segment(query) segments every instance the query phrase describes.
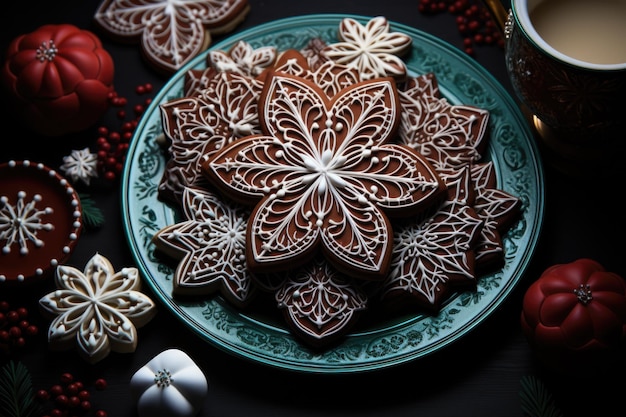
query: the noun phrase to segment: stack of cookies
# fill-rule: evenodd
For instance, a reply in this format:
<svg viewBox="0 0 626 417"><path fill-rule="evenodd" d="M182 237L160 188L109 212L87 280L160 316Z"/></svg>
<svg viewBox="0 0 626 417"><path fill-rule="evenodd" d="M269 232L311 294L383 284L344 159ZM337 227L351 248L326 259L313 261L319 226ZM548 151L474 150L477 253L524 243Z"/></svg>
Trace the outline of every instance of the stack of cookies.
<svg viewBox="0 0 626 417"><path fill-rule="evenodd" d="M314 37L305 48L280 51L270 46L255 48L241 40L228 51L209 51L206 68L186 72L184 96L161 104L167 165L159 186L159 198L180 209L184 220L161 229L152 237L156 248L177 261L173 287L174 296L221 296L236 308L247 309L259 298L270 299L298 339L314 348L324 348L344 338L365 312L405 310L435 314L454 292L475 290L480 273L502 264L505 255L501 237L520 213L520 199L497 188L494 165L486 160L488 112L472 106L453 105L441 96L435 73L410 75L401 57L410 52L412 38L392 31L385 17L375 17L363 25L349 17L340 21L335 44Z"/></svg>

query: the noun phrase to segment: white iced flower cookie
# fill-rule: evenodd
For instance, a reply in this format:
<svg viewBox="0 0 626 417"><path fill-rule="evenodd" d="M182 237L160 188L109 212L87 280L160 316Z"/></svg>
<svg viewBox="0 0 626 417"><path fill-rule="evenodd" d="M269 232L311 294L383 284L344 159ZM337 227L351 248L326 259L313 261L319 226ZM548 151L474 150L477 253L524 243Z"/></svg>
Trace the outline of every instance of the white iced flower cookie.
<svg viewBox="0 0 626 417"><path fill-rule="evenodd" d="M208 383L202 371L186 353L177 349L168 349L157 355L133 375L130 382L131 393L137 401L137 409L139 417L189 417L197 415L208 392Z"/></svg>
<svg viewBox="0 0 626 417"><path fill-rule="evenodd" d="M388 20L380 15L368 21L365 26L353 19L347 17L341 21L338 34L340 42L327 45L321 52L334 62L358 69L363 80L367 80L379 77L392 77L399 81L403 81L407 74L406 65L400 57L408 53L412 43L412 37L399 32L392 32Z"/></svg>
<svg viewBox="0 0 626 417"><path fill-rule="evenodd" d="M63 163L60 168L74 183L81 182L87 185L90 185L91 178L98 177L97 165L98 161L97 154L91 153L88 147L81 150L75 150L71 151L70 155L63 157Z"/></svg>
<svg viewBox="0 0 626 417"><path fill-rule="evenodd" d="M58 288L40 299L39 303L43 313L54 318L48 330L48 339L50 347L56 350L66 350L76 344L82 357L90 363L95 363L103 359L112 351L123 353L135 352L137 342L137 328L147 324L155 315L157 309L151 299L140 292L141 283L137 268L127 267L116 273L108 259L96 253L86 265L84 272L72 267L64 265L57 267L55 281Z"/></svg>

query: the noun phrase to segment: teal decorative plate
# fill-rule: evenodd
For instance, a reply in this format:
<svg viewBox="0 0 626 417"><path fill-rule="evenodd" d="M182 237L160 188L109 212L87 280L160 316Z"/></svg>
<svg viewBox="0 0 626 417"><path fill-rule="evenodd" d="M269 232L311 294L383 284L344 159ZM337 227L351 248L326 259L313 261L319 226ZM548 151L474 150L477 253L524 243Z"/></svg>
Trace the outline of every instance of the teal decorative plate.
<svg viewBox="0 0 626 417"><path fill-rule="evenodd" d="M412 50L405 62L414 76L432 72L436 75L442 95L451 103L473 105L490 111L490 140L488 158L493 161L497 172L498 188L520 198L523 204L523 215L504 237L506 258L504 267L497 272L478 278L478 291L461 293L451 298L437 316L419 315L398 318L393 321L369 324L347 336L341 344L321 353L313 352L294 339L283 322L261 313L243 313L218 297L191 302L174 299L171 294L173 271L155 256L151 238L159 229L176 222L179 213L157 198L157 190L166 161L155 139L163 133L158 105L182 96L185 73L191 69L200 69L205 66L206 54L202 54L176 73L154 99L137 129L129 151L122 184L122 201L125 232L138 267L148 284L168 309L207 342L230 353L265 365L297 371L316 373L341 373L374 370L394 366L426 356L451 344L473 329L497 309L511 292L526 270L536 246L543 220L544 187L542 170L531 132L517 106L500 84L483 68L459 50L432 36L410 27L390 22L392 32L404 32L413 38ZM343 15L311 15L279 20L244 31L229 39L213 45L212 49L227 50L239 40L245 40L254 48L271 45L281 50L304 47L312 37L319 37L330 43L337 42L336 34ZM370 17L349 16L365 24Z"/></svg>

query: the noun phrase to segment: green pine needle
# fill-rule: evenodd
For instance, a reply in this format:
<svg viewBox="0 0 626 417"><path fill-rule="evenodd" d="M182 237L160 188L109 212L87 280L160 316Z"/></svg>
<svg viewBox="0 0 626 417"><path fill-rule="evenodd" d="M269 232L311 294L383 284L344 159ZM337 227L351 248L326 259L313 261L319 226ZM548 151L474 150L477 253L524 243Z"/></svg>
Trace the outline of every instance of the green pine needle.
<svg viewBox="0 0 626 417"><path fill-rule="evenodd" d="M535 377L530 376L526 376L521 378L521 385L522 389L520 393L523 414L530 417L563 417L562 412L556 406L551 395L541 381Z"/></svg>
<svg viewBox="0 0 626 417"><path fill-rule="evenodd" d="M41 412L40 405L36 402L29 371L22 363L10 361L0 370L0 417L32 417L39 416Z"/></svg>
<svg viewBox="0 0 626 417"><path fill-rule="evenodd" d="M80 193L79 196L81 203L82 210L83 214L83 220L86 226L90 228L98 228L104 224L104 216L101 210L96 206L94 202L89 195Z"/></svg>

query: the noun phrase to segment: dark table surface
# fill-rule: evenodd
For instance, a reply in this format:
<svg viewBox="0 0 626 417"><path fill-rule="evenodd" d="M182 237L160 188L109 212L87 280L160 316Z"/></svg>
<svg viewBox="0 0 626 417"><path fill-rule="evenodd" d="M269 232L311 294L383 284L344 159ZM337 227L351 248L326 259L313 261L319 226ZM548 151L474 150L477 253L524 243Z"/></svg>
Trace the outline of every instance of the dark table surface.
<svg viewBox="0 0 626 417"><path fill-rule="evenodd" d="M623 239L625 230L624 208L617 198L624 188L624 178L604 178L591 171L575 177L556 170L544 159L545 177L545 216L541 237L531 264L514 291L498 309L476 329L446 348L420 359L393 368L353 375L316 375L291 372L260 365L223 352L198 337L156 300L159 311L152 321L138 330L138 346L133 354L112 353L96 365L86 364L74 351L58 352L49 350L45 335L49 323L37 312L37 301L52 289L49 284L0 290L0 299L29 308L31 322L39 325L39 335L11 357L24 363L30 371L35 389L48 388L59 380L60 373L69 372L86 382L105 377L109 387L91 394L94 409L103 409L112 417L136 416L136 404L128 393L130 379L134 372L163 350L175 347L187 352L203 370L209 382L209 391L200 415L205 416L453 416L521 416L520 385L524 376L539 378L564 415L625 415L623 396L626 389L625 366L620 362L607 374L577 376L577 369L584 370L586 363L573 364L573 376L556 372L538 362L523 335L520 326L521 300L526 289L548 266L585 257L596 259L610 271L626 276ZM451 14L425 15L417 11L418 1L319 0L308 2L285 0L250 1L251 9L244 22L229 34L213 38L214 42L245 29L280 18L313 13L342 13L384 17L434 35L462 50L463 41ZM89 193L106 218L104 227L84 232L68 263L82 270L87 261L97 252L108 258L116 270L135 264L123 230L119 185L92 187ZM16 2L2 7L1 22L3 51L14 36L33 31L45 23L69 23L95 31L92 18L99 2L94 0ZM0 161L30 159L57 168L62 164L62 157L78 147L77 143L93 145L96 135L94 129L69 137L41 138L17 126L3 113ZM158 90L168 79L147 66L140 56L138 46L117 43L101 35L104 46L113 57L116 66L115 89L122 97L135 98L135 86L149 82ZM500 47L476 47L475 58L513 95L504 64L504 52Z"/></svg>

